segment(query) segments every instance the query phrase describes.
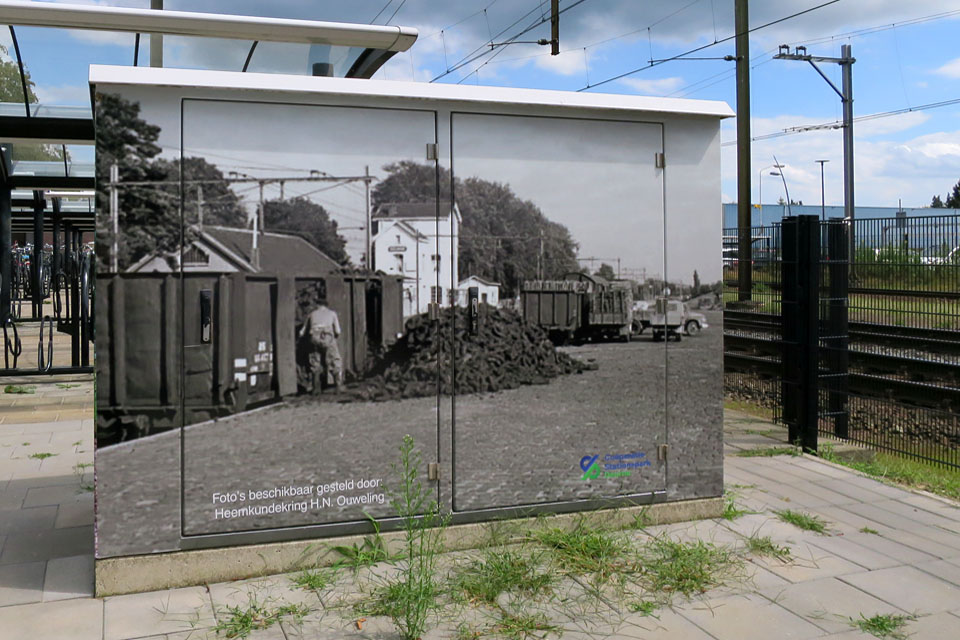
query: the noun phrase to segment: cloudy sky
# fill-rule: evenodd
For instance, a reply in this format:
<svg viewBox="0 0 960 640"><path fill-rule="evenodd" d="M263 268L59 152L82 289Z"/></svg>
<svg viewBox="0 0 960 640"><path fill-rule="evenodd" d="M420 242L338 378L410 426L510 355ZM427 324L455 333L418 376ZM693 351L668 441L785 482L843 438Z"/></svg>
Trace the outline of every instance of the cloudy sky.
<svg viewBox="0 0 960 640"><path fill-rule="evenodd" d="M561 0L561 55L553 57L537 44L515 44L489 49L488 42L503 42L547 17L549 3L544 0L350 0L275 0L269 4L250 0L166 0L169 9L327 20L400 24L419 28L421 36L410 52L395 56L377 78L575 90L667 96L723 100L735 105L734 64L721 60L668 61L598 86L603 80L726 38L733 34L733 0ZM862 121L855 126L857 203L881 206L924 206L934 193L944 194L960 177L960 102L929 109L925 105L960 99L960 47L957 43L960 7L955 0L839 0L833 4L752 32L753 135L760 136L803 125L834 122L841 117L840 100L808 64L771 59L780 43L805 44L813 54L837 56L843 42L853 46L855 113L860 116L910 109L905 114ZM133 35L18 28L20 47L44 102L75 105L88 99L85 86L88 63L132 64ZM772 163L774 153L784 166L791 196L811 204L820 200L819 159L826 159L826 202L841 204L841 131L825 130L756 141L753 151L754 200L758 172ZM168 66L240 69L250 43L167 38L165 54ZM249 70L305 72L306 47L261 44ZM822 4L826 0L766 0L751 2L751 24L754 28ZM732 201L736 191L735 147L728 143L723 152L724 201ZM774 202L783 194L779 177L764 177L764 202ZM707 47L693 57L721 57L734 52L732 40ZM515 39L530 41L549 36L548 22ZM99 4L147 7L149 0L108 0ZM723 139L730 144L736 139L733 119L724 123ZM824 70L839 87L839 68L825 64ZM4 29L0 43L9 45L9 36Z"/></svg>

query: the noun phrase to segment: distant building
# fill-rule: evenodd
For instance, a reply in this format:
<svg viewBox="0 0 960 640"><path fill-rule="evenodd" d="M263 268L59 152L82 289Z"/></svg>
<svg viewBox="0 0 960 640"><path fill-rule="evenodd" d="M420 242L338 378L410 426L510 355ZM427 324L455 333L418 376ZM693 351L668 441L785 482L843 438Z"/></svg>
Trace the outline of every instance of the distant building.
<svg viewBox="0 0 960 640"><path fill-rule="evenodd" d="M478 287L479 302L495 306L499 306L499 296L500 284L495 282L488 281L478 276L471 276L458 282L457 295L457 301L460 306L468 306L468 289L471 287Z"/></svg>
<svg viewBox="0 0 960 640"><path fill-rule="evenodd" d="M255 266L253 254L253 231L248 229L214 226L205 226L197 231L198 237L183 251L183 272L240 272L288 275L313 275L330 273L341 269L339 264L300 236L274 232L262 232L258 236L259 267ZM143 258L129 268L129 272L172 272L179 256L153 254Z"/></svg>
<svg viewBox="0 0 960 640"><path fill-rule="evenodd" d="M402 275L404 279L403 313L405 317L426 312L431 302L437 302L442 306L448 306L452 303L451 285L458 277L458 237L461 219L458 209L448 201L440 201L439 206L440 218L436 203L386 203L379 206L372 214L371 242L372 268L390 274Z"/></svg>
<svg viewBox="0 0 960 640"><path fill-rule="evenodd" d="M783 217L790 215L812 215L821 216L821 206L817 204L794 205L768 204L759 205L755 204L752 207L752 226L761 226L761 216L763 225L779 224ZM953 216L960 215L960 209L919 207L890 207L856 206L854 212L855 219L896 218L898 211L902 210L908 218L920 216ZM723 226L728 229L737 227L737 203L723 203ZM844 206L826 205L823 212L826 219L844 218Z"/></svg>

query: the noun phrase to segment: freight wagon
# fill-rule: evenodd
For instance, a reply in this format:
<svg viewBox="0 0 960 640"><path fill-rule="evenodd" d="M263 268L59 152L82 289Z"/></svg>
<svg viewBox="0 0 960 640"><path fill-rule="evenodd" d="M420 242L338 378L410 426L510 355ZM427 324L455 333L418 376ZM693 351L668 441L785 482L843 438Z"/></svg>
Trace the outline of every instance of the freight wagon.
<svg viewBox="0 0 960 640"><path fill-rule="evenodd" d="M632 332L632 289L596 276L580 273L569 273L561 280L539 280L525 281L521 290L521 308L525 319L544 328L555 343L562 344L572 341L579 342L619 338L629 342Z"/></svg>
<svg viewBox="0 0 960 640"><path fill-rule="evenodd" d="M324 291L330 307L338 313L342 331L339 342L345 373L357 379L366 372L371 353L390 346L402 331L402 278L361 273L329 274L322 277L288 277L264 274L195 272L191 273L112 273L98 276L97 325L106 329L97 334L97 439L102 443L114 442L237 413L304 391L302 367L306 365L307 352L296 334L311 303L311 292Z"/></svg>

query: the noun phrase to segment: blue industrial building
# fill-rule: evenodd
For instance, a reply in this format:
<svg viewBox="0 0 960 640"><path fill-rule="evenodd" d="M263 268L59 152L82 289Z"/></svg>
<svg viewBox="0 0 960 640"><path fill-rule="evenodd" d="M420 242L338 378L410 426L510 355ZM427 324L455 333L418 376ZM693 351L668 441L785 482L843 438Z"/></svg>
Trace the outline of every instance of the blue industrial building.
<svg viewBox="0 0 960 640"><path fill-rule="evenodd" d="M760 205L753 205L752 214L752 226L769 225L779 221L787 215L821 215L821 205L797 205L763 204L761 209ZM899 208L892 207L856 206L855 213L855 219L890 218L895 218ZM960 209L919 207L915 208L903 207L907 217L929 216L934 215L939 216L960 215ZM723 225L725 229L737 227L737 203L724 203L723 208ZM843 205L827 205L824 210L826 219L844 217Z"/></svg>

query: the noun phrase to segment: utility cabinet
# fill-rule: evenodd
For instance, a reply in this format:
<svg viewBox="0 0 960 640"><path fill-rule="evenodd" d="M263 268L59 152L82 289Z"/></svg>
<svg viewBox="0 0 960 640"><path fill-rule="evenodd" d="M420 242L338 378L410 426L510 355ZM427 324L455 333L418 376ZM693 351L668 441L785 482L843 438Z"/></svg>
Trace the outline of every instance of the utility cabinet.
<svg viewBox="0 0 960 640"><path fill-rule="evenodd" d="M89 77L96 101L98 167L118 166L118 182L98 174L98 191L116 193L116 207L98 211L97 341L98 401L96 472L97 559L330 536L368 530L370 517L390 529L395 513L389 502L403 436L412 435L422 462L422 480L454 522L721 496L722 492L722 397L720 120L733 114L723 103L643 97L257 74L93 66ZM673 299L708 314L710 328L699 336L659 342L633 310ZM119 125L136 137L119 148L112 132Z"/></svg>

